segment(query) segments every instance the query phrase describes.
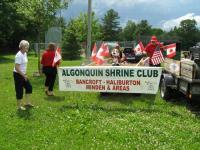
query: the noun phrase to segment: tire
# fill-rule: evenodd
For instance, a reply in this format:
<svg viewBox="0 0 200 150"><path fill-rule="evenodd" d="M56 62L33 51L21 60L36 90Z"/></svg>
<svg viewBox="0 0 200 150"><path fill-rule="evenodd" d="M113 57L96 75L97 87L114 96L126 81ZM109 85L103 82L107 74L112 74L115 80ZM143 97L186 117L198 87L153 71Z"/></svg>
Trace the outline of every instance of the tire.
<svg viewBox="0 0 200 150"><path fill-rule="evenodd" d="M102 92L100 92L100 97L106 97L110 95L110 93Z"/></svg>
<svg viewBox="0 0 200 150"><path fill-rule="evenodd" d="M165 80L164 77L161 81L160 88L160 93L161 97L165 100L169 100L171 97L171 93L172 91L169 87L168 88Z"/></svg>

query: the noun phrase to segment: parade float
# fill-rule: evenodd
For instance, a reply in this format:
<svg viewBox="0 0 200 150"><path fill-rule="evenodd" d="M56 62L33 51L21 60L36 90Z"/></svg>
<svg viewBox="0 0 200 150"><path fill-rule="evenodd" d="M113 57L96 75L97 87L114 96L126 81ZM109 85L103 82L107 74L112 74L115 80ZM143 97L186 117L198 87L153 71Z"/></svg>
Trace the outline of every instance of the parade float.
<svg viewBox="0 0 200 150"><path fill-rule="evenodd" d="M114 48L109 50L109 43L102 43L98 51L97 52L97 47L94 46L91 57L91 63L83 66L60 67L58 68L59 84L59 91L70 91L91 92L95 92L118 93L139 93L152 94L156 94L158 90L162 71L162 67L149 67L147 61L146 57L137 56L132 54L132 59L137 60L132 62L127 61L127 54L123 52L126 47L120 47L120 51L118 47ZM132 46L132 48L131 53L135 52L134 51ZM139 59L135 57L141 57ZM122 54L118 54L121 52L122 51Z"/></svg>
<svg viewBox="0 0 200 150"><path fill-rule="evenodd" d="M200 45L197 45L190 48L189 51L182 51L181 59L179 60L169 59L165 59L164 64L164 70L161 77L160 94L163 99L168 100L172 99L175 96L180 92L186 96L189 100L199 99L200 93Z"/></svg>

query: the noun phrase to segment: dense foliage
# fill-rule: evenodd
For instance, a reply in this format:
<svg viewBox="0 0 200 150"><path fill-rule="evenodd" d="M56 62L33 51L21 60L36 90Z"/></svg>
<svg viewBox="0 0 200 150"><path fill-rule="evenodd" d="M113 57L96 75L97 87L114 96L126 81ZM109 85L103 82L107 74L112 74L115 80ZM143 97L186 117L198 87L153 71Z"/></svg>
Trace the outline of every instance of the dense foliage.
<svg viewBox="0 0 200 150"><path fill-rule="evenodd" d="M63 47L61 47L65 50L64 53L64 57L67 59L79 59L80 55L80 44L79 46L78 40L75 33L76 33L76 28L75 23L72 19L68 24L66 29L64 33L63 40Z"/></svg>
<svg viewBox="0 0 200 150"><path fill-rule="evenodd" d="M67 8L70 1L71 0L50 0L46 1L40 0L33 0L29 1L25 0L1 0L0 5L1 6L0 13L0 30L1 28L0 35L0 43L1 43L0 47L4 49L15 48L17 48L18 42L22 39L26 39L37 42L44 42L44 35L46 30L47 32L48 27L52 26L57 19L57 14L60 9Z"/></svg>
<svg viewBox="0 0 200 150"><path fill-rule="evenodd" d="M102 20L102 26L103 40L106 41L114 41L119 40L119 34L121 30L120 25L119 19L120 17L118 16L118 12L114 11L116 10L111 9L110 10L109 9Z"/></svg>
<svg viewBox="0 0 200 150"><path fill-rule="evenodd" d="M44 42L45 33L50 27L58 25L61 26L63 33L63 39L62 43L63 47L63 52L68 55L68 59L72 59L79 58L80 54L80 48L86 48L87 32L87 14L82 13L77 17L70 20L66 23L64 19L57 14L62 9L67 8L71 1L72 0L47 0L49 1L33 0L28 2L25 0L1 0L0 5L1 6L0 13L0 44L1 42L0 49L5 51L9 49L17 49L18 42L22 39L26 39L33 43L34 42ZM171 41L175 41L180 43L182 49L187 49L195 44L195 43L200 41L200 30L197 26L197 21L188 19L182 21L179 26L175 27L169 31L164 31L159 28L154 28L149 24L148 20L142 20L138 23L128 20L125 26L121 27L119 22L120 17L114 9L109 9L101 19L98 19L95 13L92 14L92 44L96 41L130 41L137 40L135 41L143 40L145 45L148 42L151 35L156 35L161 40Z"/></svg>

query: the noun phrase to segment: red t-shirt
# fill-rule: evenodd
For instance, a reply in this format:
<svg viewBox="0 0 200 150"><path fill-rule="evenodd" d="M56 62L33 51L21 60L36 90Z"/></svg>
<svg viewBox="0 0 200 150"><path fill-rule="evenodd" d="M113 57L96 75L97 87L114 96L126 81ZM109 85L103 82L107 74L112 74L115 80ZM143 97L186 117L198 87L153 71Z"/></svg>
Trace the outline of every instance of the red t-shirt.
<svg viewBox="0 0 200 150"><path fill-rule="evenodd" d="M55 56L55 51L50 50L46 50L42 55L41 64L46 67L52 67L54 58ZM59 61L54 65L56 66L60 64L60 61Z"/></svg>
<svg viewBox="0 0 200 150"><path fill-rule="evenodd" d="M148 57L150 57L150 62L152 65L151 58L152 57L155 50L158 45L159 45L162 51L163 44L162 44L159 42L155 43L157 44L152 44L151 42L147 44L145 48L145 50L147 54Z"/></svg>

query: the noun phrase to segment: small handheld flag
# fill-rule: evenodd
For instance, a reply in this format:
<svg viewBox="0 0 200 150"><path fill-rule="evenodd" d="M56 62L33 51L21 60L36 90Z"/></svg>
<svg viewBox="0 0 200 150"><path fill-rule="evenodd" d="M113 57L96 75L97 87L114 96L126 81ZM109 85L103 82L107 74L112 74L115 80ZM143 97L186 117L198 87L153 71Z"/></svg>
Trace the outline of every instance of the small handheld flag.
<svg viewBox="0 0 200 150"><path fill-rule="evenodd" d="M154 52L152 57L151 58L151 63L152 61L153 65L157 65L163 62L164 60L163 54L162 53L160 49L160 46L157 46Z"/></svg>
<svg viewBox="0 0 200 150"><path fill-rule="evenodd" d="M172 43L174 44L167 45L162 48L165 50L166 50L166 54L167 58L173 58L176 54L176 43Z"/></svg>
<svg viewBox="0 0 200 150"><path fill-rule="evenodd" d="M142 54L142 53L144 50L145 49L141 41L136 45L136 48L135 46L134 50L136 54L136 55L141 54Z"/></svg>
<svg viewBox="0 0 200 150"><path fill-rule="evenodd" d="M96 59L97 49L96 43L95 43L92 51L91 58L91 59L94 63Z"/></svg>
<svg viewBox="0 0 200 150"><path fill-rule="evenodd" d="M61 49L59 48L57 48L55 52L55 54L52 66L56 66L55 65L58 61L62 59L61 54Z"/></svg>
<svg viewBox="0 0 200 150"><path fill-rule="evenodd" d="M95 60L96 64L100 65L104 63L105 63L105 61L104 57L108 57L109 55L109 49L107 44L103 43L102 44L96 55L96 56Z"/></svg>

